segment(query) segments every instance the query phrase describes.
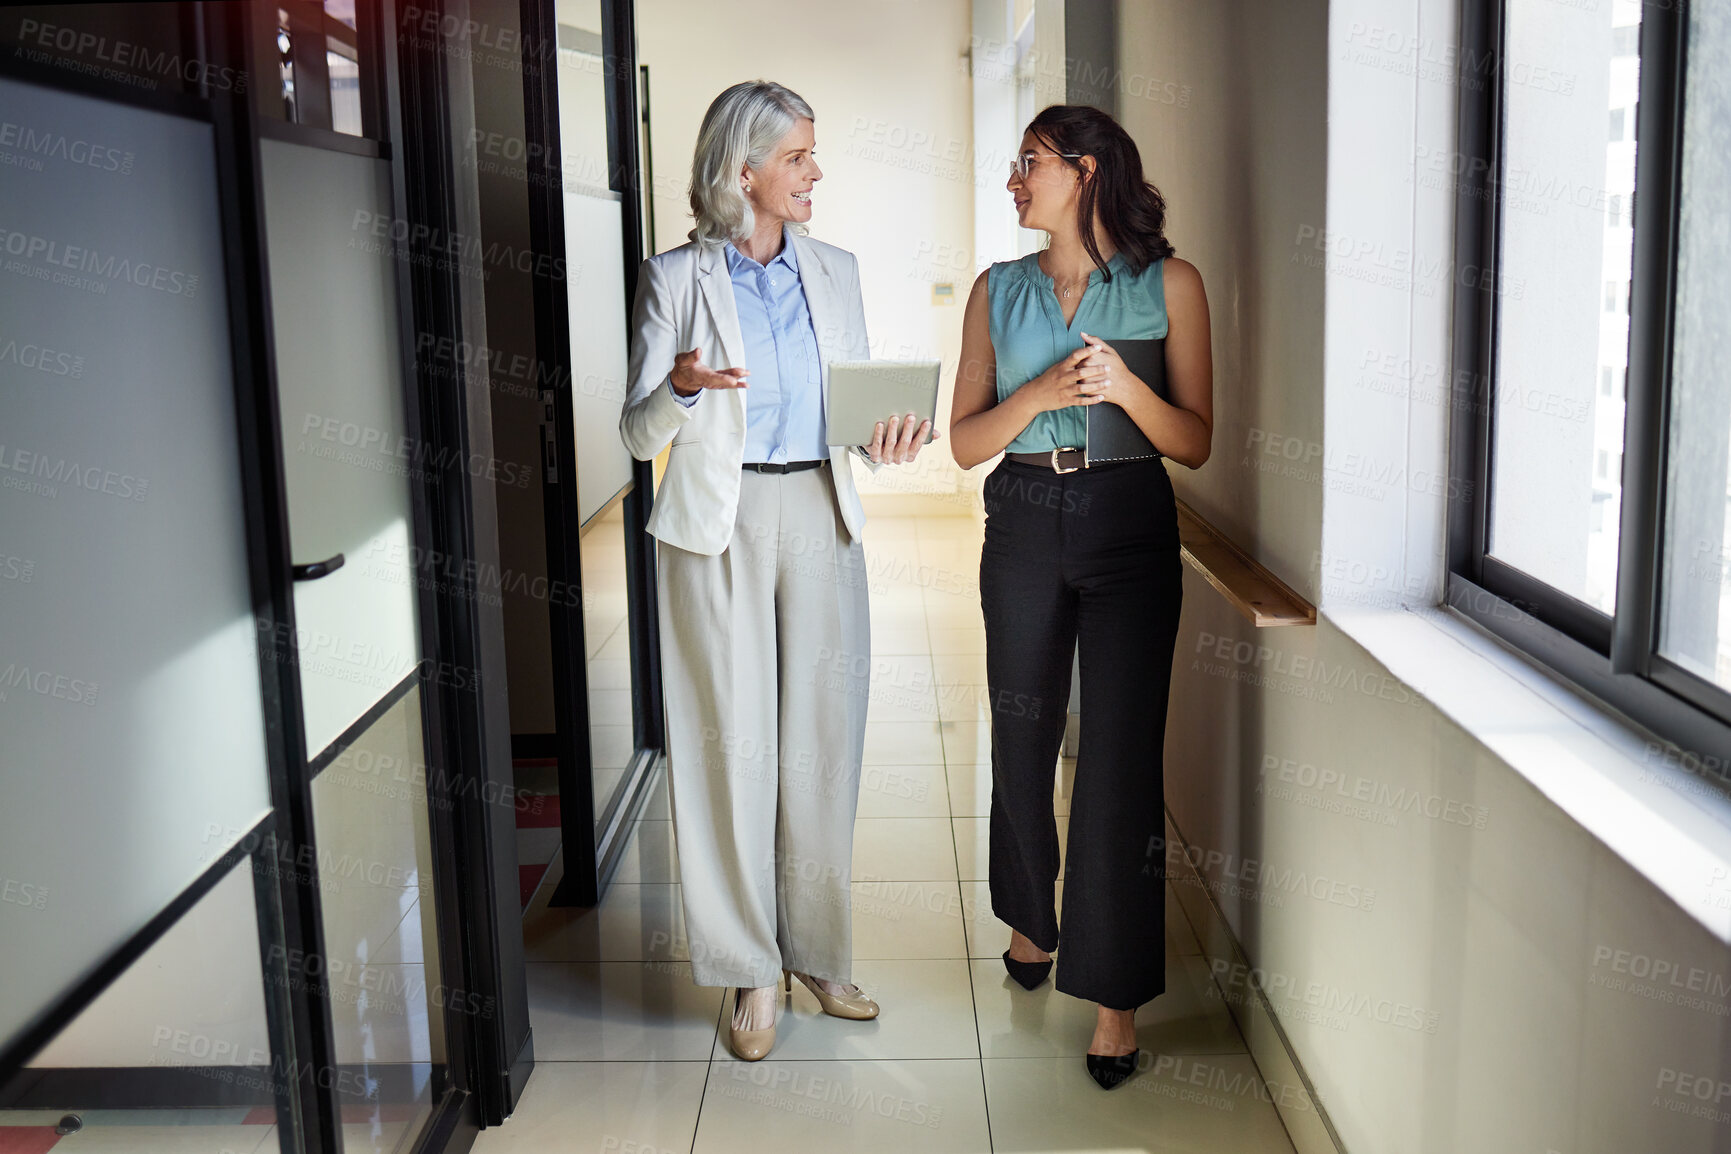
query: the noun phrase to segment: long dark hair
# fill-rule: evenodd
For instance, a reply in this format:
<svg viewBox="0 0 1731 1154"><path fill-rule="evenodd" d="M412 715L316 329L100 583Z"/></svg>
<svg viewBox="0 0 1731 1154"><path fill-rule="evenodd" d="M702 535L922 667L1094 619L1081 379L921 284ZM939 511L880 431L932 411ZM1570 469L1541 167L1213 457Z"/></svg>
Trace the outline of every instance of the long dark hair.
<svg viewBox="0 0 1731 1154"><path fill-rule="evenodd" d="M1084 248L1109 281L1111 275L1101 254L1093 225L1096 210L1102 227L1134 273L1139 273L1153 262L1174 255L1175 250L1164 234L1166 204L1158 188L1144 179L1141 159L1135 142L1109 114L1085 105L1051 105L1039 113L1026 128L1058 153L1079 155L1063 162L1085 173L1078 157L1091 155L1097 161L1093 178L1082 181L1078 203L1078 226Z"/></svg>

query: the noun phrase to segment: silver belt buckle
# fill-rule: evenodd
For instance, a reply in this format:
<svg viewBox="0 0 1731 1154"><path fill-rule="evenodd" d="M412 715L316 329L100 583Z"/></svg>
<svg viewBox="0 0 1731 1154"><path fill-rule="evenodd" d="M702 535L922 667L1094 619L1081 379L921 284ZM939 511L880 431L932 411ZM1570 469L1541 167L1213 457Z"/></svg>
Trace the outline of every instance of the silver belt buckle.
<svg viewBox="0 0 1731 1154"><path fill-rule="evenodd" d="M1086 467L1087 463L1086 449L1074 447L1059 447L1051 450L1051 462L1054 472L1060 474L1074 472ZM1074 466L1067 468L1060 467L1058 463L1058 455L1063 452L1073 452L1082 452L1084 464L1080 466Z"/></svg>

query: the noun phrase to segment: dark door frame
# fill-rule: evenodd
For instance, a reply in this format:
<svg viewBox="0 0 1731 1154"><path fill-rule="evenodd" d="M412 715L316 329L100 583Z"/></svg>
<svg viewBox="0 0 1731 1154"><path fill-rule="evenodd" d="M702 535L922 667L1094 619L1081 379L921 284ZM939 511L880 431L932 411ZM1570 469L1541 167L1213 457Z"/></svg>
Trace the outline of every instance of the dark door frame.
<svg viewBox="0 0 1731 1154"><path fill-rule="evenodd" d="M446 0L438 5L440 36L408 35L392 17L398 5L382 0L386 44L379 106L400 148L392 151L394 212L427 247L398 262L403 365L412 367L409 434L432 449L415 499L416 538L429 544L417 561L424 651L432 655L426 748L440 758L435 828L439 933L453 964L444 972L447 1028L460 1019L464 1078L455 1085L473 1099L447 1106L424 1135L428 1150L467 1150L480 1126L500 1123L513 1111L533 1064L517 894L515 794L512 788L503 652L498 643L504 628L476 575L498 571L494 485L466 467L475 456L491 457L488 379L465 364L445 365L420 353L421 346L445 350L484 343L483 284L462 262L433 259L454 240L480 237L480 213L473 172L462 166L458 150L473 130L472 74L466 53L448 51L444 28L468 26L468 0Z"/></svg>
<svg viewBox="0 0 1731 1154"><path fill-rule="evenodd" d="M443 464L436 476L424 474L415 530L430 546L422 558L423 646L437 656L438 732L428 731L428 750L442 750L444 804L435 808L451 817L437 885L451 900L439 908L440 930L463 956L447 1002L480 1007L470 1019L467 1086L476 1101L449 1121L451 1150L468 1149L476 1125L498 1125L512 1112L533 1067L517 878L516 833L502 620L476 575L499 572L495 484L466 467L476 455L491 458L490 385L483 366L422 355L417 347L456 349L485 345L484 286L478 274L463 275L463 262L417 259L402 264L403 364L415 366L412 434L436 449L427 456ZM472 62L462 44L449 44L446 29L469 27L468 0L445 0L437 5L439 35L412 34L395 24L394 54L386 53L389 86L384 103L393 132L407 144L393 155L395 210L411 236L427 237L428 251L413 255L433 259L440 249L479 240L482 226L474 171L461 163L461 146L474 131Z"/></svg>
<svg viewBox="0 0 1731 1154"><path fill-rule="evenodd" d="M597 814L593 792L585 642L581 605L550 601L556 750L560 796L563 874L551 904L595 906L630 833L627 819L646 796L663 733L653 548L646 528L652 500L653 470L649 462L634 462L632 483L622 502L625 527L635 751L622 787L606 813ZM543 472L549 584L582 589L580 510L576 482L575 413L571 392L574 379L566 283L557 276L536 276L533 287L536 345L548 364L542 400L550 435ZM532 250L549 268L567 267L557 61L558 25L553 0L520 0L526 155L531 158L527 183ZM620 194L624 291L628 310L644 248L637 127L639 122L633 0L601 0L610 188Z"/></svg>

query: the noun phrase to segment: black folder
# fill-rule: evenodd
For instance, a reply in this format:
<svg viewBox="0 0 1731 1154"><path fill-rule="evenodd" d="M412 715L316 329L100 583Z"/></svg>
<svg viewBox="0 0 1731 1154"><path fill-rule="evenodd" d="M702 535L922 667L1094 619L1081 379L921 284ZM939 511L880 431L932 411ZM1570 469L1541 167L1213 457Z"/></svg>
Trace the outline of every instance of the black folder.
<svg viewBox="0 0 1731 1154"><path fill-rule="evenodd" d="M1086 407L1086 450L1089 463L1157 457L1159 453L1124 409L1110 402L1102 402ZM1167 400L1164 348L1165 338L1156 339L1108 340L1126 366L1159 397Z"/></svg>

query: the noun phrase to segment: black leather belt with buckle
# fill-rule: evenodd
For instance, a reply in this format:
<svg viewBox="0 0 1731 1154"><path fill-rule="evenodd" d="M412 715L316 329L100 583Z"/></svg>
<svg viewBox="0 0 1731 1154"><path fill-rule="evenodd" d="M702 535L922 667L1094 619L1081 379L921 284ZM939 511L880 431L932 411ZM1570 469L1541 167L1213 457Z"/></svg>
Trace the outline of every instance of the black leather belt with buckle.
<svg viewBox="0 0 1731 1154"><path fill-rule="evenodd" d="M1023 464L1050 469L1056 473L1067 473L1090 467L1085 448L1060 447L1046 452L1006 452L1004 458Z"/></svg>
<svg viewBox="0 0 1731 1154"><path fill-rule="evenodd" d="M743 469L764 474L779 474L792 473L821 467L829 463L828 460L817 460L782 463L764 462L743 462Z"/></svg>

